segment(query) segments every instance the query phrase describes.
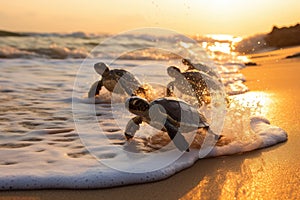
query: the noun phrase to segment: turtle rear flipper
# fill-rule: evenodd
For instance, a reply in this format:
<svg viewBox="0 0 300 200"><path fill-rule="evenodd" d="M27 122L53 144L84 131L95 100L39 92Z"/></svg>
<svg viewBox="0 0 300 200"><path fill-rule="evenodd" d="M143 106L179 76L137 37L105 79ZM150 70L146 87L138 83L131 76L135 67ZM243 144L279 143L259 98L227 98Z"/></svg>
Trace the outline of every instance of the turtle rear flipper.
<svg viewBox="0 0 300 200"><path fill-rule="evenodd" d="M178 149L181 151L185 151L189 152L189 145L185 138L184 137L175 126L174 126L167 120L165 124L165 127L170 138Z"/></svg>

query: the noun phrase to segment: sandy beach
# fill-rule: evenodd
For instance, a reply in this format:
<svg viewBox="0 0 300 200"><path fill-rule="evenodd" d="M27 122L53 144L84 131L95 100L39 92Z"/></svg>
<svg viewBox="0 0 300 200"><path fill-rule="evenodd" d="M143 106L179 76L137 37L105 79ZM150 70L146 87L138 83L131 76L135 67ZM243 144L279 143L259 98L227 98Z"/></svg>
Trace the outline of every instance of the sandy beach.
<svg viewBox="0 0 300 200"><path fill-rule="evenodd" d="M235 199L295 199L299 198L300 192L299 186L300 182L300 161L297 156L300 151L300 140L297 136L300 131L299 119L300 83L299 77L300 69L300 60L298 59L263 62L259 59L258 66L243 69L242 73L246 76L247 80L246 84L250 90L249 95L262 92L271 98L268 109L266 107L266 116L273 124L282 128L288 133L288 141L273 147L237 155L205 159L197 161L193 166L176 174L168 179L157 182L106 189L90 190L41 190L19 191L9 191L0 193L0 200L17 199L27 200L28 199Z"/></svg>
<svg viewBox="0 0 300 200"><path fill-rule="evenodd" d="M112 1L46 1L30 0L25 3L21 0L3 1L0 11L0 200L35 200L128 199L132 200L149 199L191 200L232 199L300 199L300 121L300 76L300 1L291 0L279 1L237 1L233 0L219 1L142 1L134 0ZM133 96L139 96L148 100L144 101ZM179 99L160 98L171 96Z"/></svg>

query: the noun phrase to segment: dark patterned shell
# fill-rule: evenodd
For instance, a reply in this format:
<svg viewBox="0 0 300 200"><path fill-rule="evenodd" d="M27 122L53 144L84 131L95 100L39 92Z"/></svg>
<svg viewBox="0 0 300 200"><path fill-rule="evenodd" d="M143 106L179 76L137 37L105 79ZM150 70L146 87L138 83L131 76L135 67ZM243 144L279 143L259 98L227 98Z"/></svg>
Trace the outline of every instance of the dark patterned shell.
<svg viewBox="0 0 300 200"><path fill-rule="evenodd" d="M188 70L192 70L194 69L205 73L208 74L208 75L213 77L219 79L219 78L218 74L214 71L213 72L212 68L202 63L193 63L188 59L183 59L183 64L188 66L189 67Z"/></svg>
<svg viewBox="0 0 300 200"><path fill-rule="evenodd" d="M111 92L115 90L115 92L119 93L122 91L118 92L116 90L118 89L114 87L116 87L119 82L120 86L123 92L124 89L128 94L133 93L134 89L135 90L142 85L141 84L134 75L127 71L122 69L113 69L115 70L110 70L108 74L107 72L107 75L102 77L103 83L104 86Z"/></svg>
<svg viewBox="0 0 300 200"><path fill-rule="evenodd" d="M157 104L163 107L164 109L163 114L167 115L168 119L171 119L172 124L178 127L183 127L195 129L196 128L204 127L208 127L209 125L207 122L206 118L200 113L199 113L197 109L191 106L185 102L183 101L171 98L162 98L155 100L150 103L150 107Z"/></svg>
<svg viewBox="0 0 300 200"><path fill-rule="evenodd" d="M182 75L187 79L188 83L192 85L193 86L197 86L197 87L202 89L209 88L216 90L220 89L221 85L221 83L217 80L204 72L198 71L186 71L188 72L183 72Z"/></svg>
<svg viewBox="0 0 300 200"><path fill-rule="evenodd" d="M110 70L110 78L113 79L118 80L120 79L125 83L139 85L141 85L139 81L138 81L134 75L127 71L122 69L113 69L115 70Z"/></svg>

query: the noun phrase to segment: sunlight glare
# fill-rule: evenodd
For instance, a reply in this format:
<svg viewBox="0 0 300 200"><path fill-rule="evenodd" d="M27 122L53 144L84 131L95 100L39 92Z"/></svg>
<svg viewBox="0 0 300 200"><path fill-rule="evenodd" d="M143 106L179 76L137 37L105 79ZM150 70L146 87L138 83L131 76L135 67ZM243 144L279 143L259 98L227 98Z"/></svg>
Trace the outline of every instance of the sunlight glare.
<svg viewBox="0 0 300 200"><path fill-rule="evenodd" d="M243 107L247 107L251 109L253 115L256 115L265 116L269 111L272 107L270 106L272 103L272 99L271 94L270 94L263 92L250 92L240 95L233 96L233 99L237 100Z"/></svg>

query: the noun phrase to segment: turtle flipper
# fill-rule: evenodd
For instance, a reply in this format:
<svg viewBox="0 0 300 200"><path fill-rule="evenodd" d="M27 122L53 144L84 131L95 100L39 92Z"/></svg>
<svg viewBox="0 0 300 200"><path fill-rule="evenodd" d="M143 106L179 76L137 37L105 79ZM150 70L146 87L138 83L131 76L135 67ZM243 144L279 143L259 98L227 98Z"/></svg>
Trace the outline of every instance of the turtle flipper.
<svg viewBox="0 0 300 200"><path fill-rule="evenodd" d="M165 125L165 127L169 136L177 148L181 151L185 151L189 152L189 145L185 138L184 137L179 131L177 127L173 126L168 120L166 120Z"/></svg>
<svg viewBox="0 0 300 200"><path fill-rule="evenodd" d="M167 86L167 92L166 90L167 96L173 96L174 86L174 81L170 82Z"/></svg>
<svg viewBox="0 0 300 200"><path fill-rule="evenodd" d="M91 98L97 96L95 95L99 95L99 93L103 85L102 80L98 81L96 81L91 87L88 93L88 98Z"/></svg>
<svg viewBox="0 0 300 200"><path fill-rule="evenodd" d="M128 140L134 137L135 134L138 129L139 131L139 126L142 122L142 118L138 116L133 118L127 123L124 135L125 135L126 139Z"/></svg>

